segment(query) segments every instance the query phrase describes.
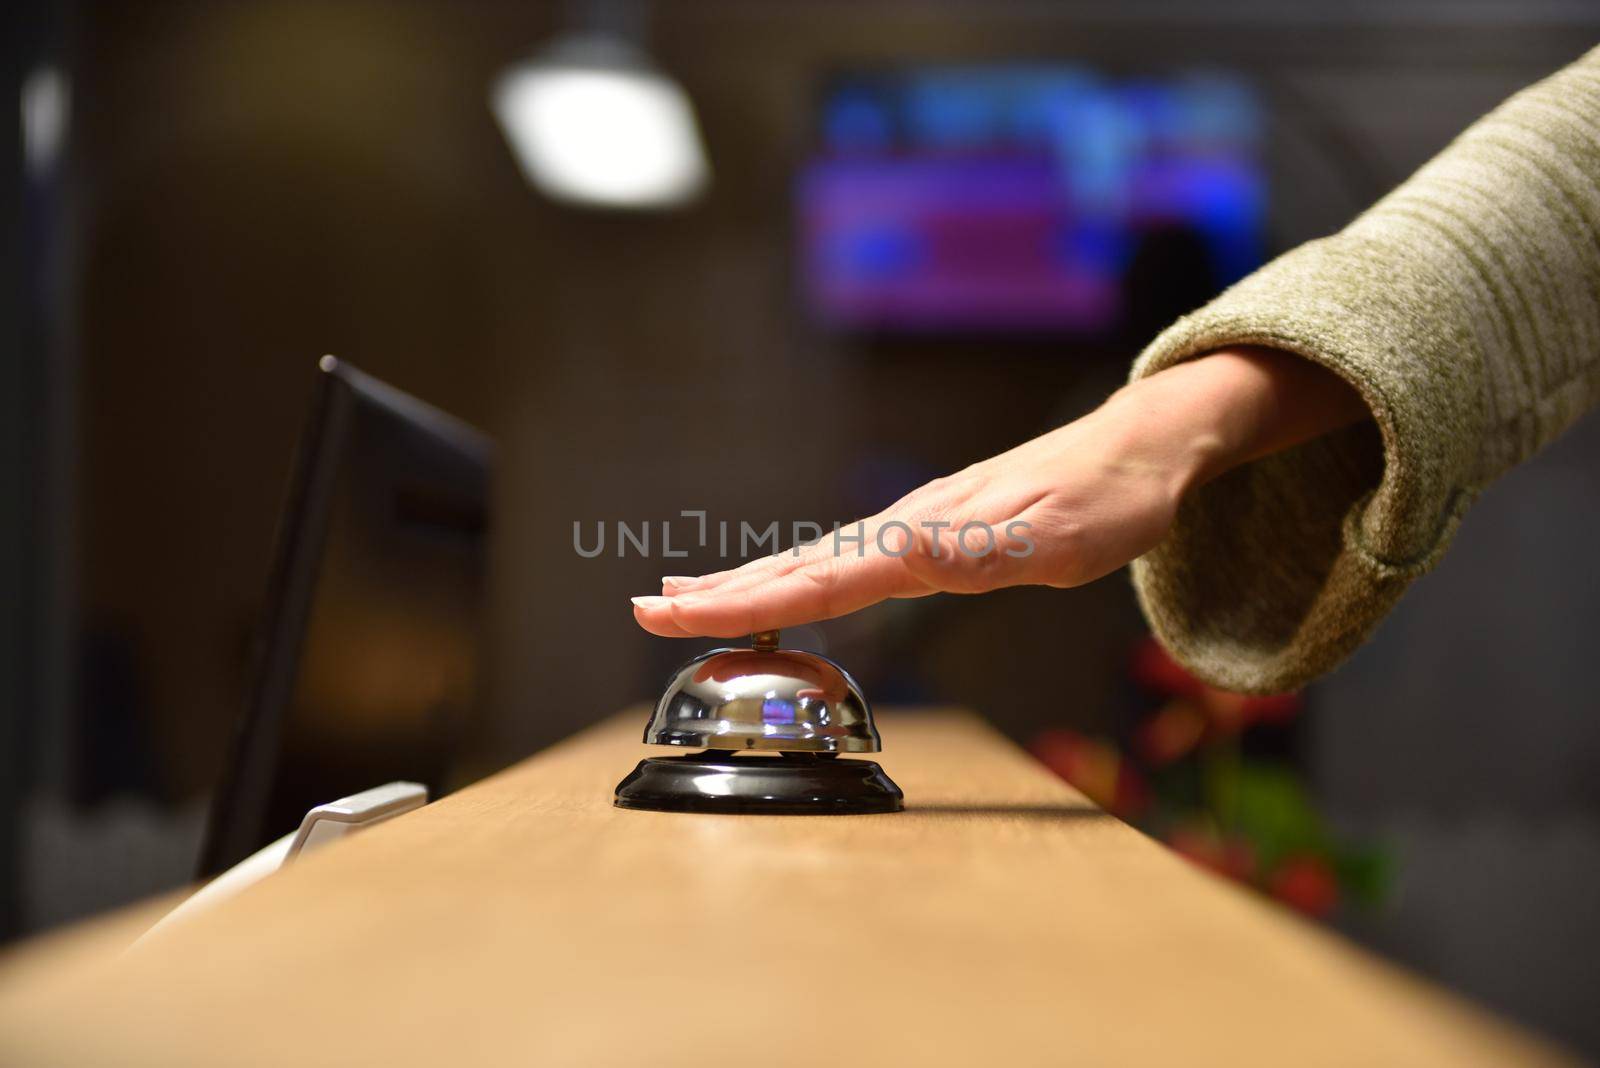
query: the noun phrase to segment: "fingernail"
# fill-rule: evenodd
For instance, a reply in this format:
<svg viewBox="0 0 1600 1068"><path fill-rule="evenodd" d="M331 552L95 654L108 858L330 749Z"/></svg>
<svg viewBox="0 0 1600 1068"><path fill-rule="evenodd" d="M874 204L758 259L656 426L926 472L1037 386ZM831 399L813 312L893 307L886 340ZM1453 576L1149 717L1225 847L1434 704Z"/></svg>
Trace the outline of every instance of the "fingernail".
<svg viewBox="0 0 1600 1068"><path fill-rule="evenodd" d="M640 608L651 610L668 607L671 603L671 599L663 596L638 596L630 598L632 604Z"/></svg>
<svg viewBox="0 0 1600 1068"><path fill-rule="evenodd" d="M696 584L699 580L698 578L689 576L665 576L660 580L664 585L681 588Z"/></svg>

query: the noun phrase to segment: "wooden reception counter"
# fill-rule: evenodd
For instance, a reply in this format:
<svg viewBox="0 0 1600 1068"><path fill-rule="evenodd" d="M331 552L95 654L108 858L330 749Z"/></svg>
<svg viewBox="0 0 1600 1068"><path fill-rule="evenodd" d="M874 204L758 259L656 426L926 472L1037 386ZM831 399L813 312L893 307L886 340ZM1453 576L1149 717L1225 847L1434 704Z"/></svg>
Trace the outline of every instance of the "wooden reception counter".
<svg viewBox="0 0 1600 1068"><path fill-rule="evenodd" d="M1184 861L1094 807L969 713L885 713L883 763L908 795L903 814L851 817L738 817L623 811L611 807L611 788L642 754L638 712L609 721L486 781L306 859L214 911L125 953L122 948L144 918L113 919L15 951L0 966L0 1064L286 1065L320 1063L406 1065L1035 1065L1495 1065L1565 1062L1560 1054Z"/></svg>

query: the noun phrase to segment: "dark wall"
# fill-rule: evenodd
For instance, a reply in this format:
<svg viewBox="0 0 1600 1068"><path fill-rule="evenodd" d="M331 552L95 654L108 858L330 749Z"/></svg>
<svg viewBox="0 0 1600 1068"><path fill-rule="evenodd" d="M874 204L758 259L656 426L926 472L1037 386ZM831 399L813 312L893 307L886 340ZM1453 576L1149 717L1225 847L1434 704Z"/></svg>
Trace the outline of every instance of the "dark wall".
<svg viewBox="0 0 1600 1068"><path fill-rule="evenodd" d="M1600 875L1600 703L1594 683L1600 644L1600 564L1592 550L1600 541L1600 419L1591 415L1547 451L1491 488L1469 514L1444 562L1409 593L1372 643L1316 689L1310 748L1323 797L1349 831L1387 843L1400 863L1399 883L1385 913L1363 918L1354 930L1375 945L1531 1023L1553 1030L1592 1054L1600 1050L1600 1020L1593 1011L1593 992L1600 989L1600 913L1593 890Z"/></svg>
<svg viewBox="0 0 1600 1068"><path fill-rule="evenodd" d="M7 598L0 619L0 940L14 934L20 923L19 886L21 849L21 806L25 795L27 738L24 727L31 696L31 674L28 670L32 596L28 578L38 554L24 508L32 485L30 401L40 396L35 380L38 356L28 341L25 294L26 255L19 241L7 241L0 253L0 328L8 354L0 363L0 491L6 504L0 508L0 587L17 593ZM22 142L19 109L5 110L3 170L0 187L5 212L4 233L20 234L24 209ZM4 49L0 54L0 92L15 101L34 52L30 38L9 23Z"/></svg>

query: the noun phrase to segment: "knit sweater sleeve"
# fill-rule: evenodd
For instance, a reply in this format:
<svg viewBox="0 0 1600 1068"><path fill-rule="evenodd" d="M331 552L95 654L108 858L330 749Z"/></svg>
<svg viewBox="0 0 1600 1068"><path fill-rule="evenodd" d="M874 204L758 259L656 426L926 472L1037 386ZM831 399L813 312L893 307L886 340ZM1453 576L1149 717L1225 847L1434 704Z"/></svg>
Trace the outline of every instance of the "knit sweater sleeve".
<svg viewBox="0 0 1600 1068"><path fill-rule="evenodd" d="M1189 494L1168 538L1132 566L1136 593L1158 638L1198 675L1233 691L1272 692L1294 689L1340 663L1369 635L1411 583L1440 559L1468 506L1487 483L1552 440L1600 398L1600 48L1515 96L1465 131L1435 159L1339 233L1279 258L1163 332L1136 361L1134 379L1229 345L1254 344L1292 352L1331 369L1357 388L1374 419L1232 471Z"/></svg>

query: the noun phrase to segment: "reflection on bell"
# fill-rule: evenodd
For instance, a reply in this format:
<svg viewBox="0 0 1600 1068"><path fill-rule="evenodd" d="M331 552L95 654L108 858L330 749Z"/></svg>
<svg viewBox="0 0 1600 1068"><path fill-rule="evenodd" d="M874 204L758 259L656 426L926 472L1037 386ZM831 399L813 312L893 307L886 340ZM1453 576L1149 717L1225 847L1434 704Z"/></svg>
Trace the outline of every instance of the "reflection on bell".
<svg viewBox="0 0 1600 1068"><path fill-rule="evenodd" d="M806 814L892 812L902 809L903 794L874 761L838 759L838 754L879 752L880 742L867 701L854 680L837 663L811 652L777 649L778 631L756 633L750 649L719 649L694 658L675 673L659 701L645 731L645 743L703 748L705 752L644 760L617 786L615 804L622 808L731 813Z"/></svg>

